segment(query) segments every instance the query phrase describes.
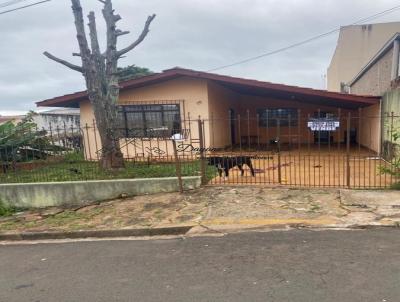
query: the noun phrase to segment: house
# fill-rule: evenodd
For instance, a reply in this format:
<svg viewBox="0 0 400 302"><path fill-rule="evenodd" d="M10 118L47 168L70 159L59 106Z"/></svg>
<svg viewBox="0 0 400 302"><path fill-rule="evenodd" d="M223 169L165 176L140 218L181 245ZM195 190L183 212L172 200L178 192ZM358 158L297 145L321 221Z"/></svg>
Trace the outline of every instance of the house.
<svg viewBox="0 0 400 302"><path fill-rule="evenodd" d="M346 83L350 82L377 53L388 40L400 31L400 22L392 22L390 23L383 23L345 26L341 28L336 48L327 71L327 89L330 91L344 91Z"/></svg>
<svg viewBox="0 0 400 302"><path fill-rule="evenodd" d="M346 84L349 93L381 96L381 108L380 112L382 116L381 137L382 145L381 152L385 158L392 158L398 156L398 144L393 135L398 131L400 124L400 94L399 90L400 78L399 62L400 52L400 33L397 33L392 36L360 70L351 81Z"/></svg>
<svg viewBox="0 0 400 302"><path fill-rule="evenodd" d="M34 122L37 126L38 129L53 130L59 129L59 131L66 129L71 132L71 129L80 129L80 110L76 108L56 108L58 109L49 110L37 113L32 116ZM21 122L27 115L5 116L0 115L0 125L6 122L11 121L15 123Z"/></svg>
<svg viewBox="0 0 400 302"><path fill-rule="evenodd" d="M352 80L347 85L349 88L349 92L356 94L360 94L382 96L389 90L396 85L396 81L398 81L399 75L400 33L396 33L393 37L391 37L375 55L371 59L366 65L362 67Z"/></svg>
<svg viewBox="0 0 400 302"><path fill-rule="evenodd" d="M350 135L352 142L376 153L380 153L380 96L363 96L333 92L220 75L181 68L173 68L160 73L122 82L119 99L122 136L122 150L126 157L131 158L144 155L156 146L159 152L170 152L170 143L158 140L145 139L149 133L167 132L167 136L172 136L178 132L183 133L185 142L189 144L198 144L199 131L203 130L205 147L222 148L257 144L263 146L274 143L278 137L280 143L314 146L324 140L325 144L343 144ZM93 109L85 91L83 91L38 102L37 106L80 108L80 122L85 142L87 157L93 159L98 158L98 152L102 147L96 130ZM327 122L334 122L336 126L326 127ZM203 128L199 127L198 119L203 120ZM325 126L321 126L317 120L323 120Z"/></svg>
<svg viewBox="0 0 400 302"><path fill-rule="evenodd" d="M80 127L80 110L76 108L59 108L57 109L49 110L38 113L33 116L33 119L39 129L44 129L48 130L52 129L54 131L64 131L70 132L74 130L74 128L76 132Z"/></svg>
<svg viewBox="0 0 400 302"><path fill-rule="evenodd" d="M40 112L36 113L32 116L34 122L39 130L44 129L46 134L51 140L52 143L56 145L75 149L80 147L81 143L80 114L80 110L77 108L58 108L54 109Z"/></svg>

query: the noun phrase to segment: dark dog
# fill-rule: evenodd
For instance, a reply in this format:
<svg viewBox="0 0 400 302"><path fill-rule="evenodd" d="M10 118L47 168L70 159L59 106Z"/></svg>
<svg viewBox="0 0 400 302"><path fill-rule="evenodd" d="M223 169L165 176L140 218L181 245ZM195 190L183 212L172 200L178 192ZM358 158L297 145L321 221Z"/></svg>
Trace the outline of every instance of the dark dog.
<svg viewBox="0 0 400 302"><path fill-rule="evenodd" d="M222 173L224 170L226 179L229 175L229 170L234 167L237 166L241 172L241 176L245 175L244 174L244 172L243 165L245 164L250 168L251 174L254 178L255 172L252 165L251 158L247 156L238 156L236 157L209 157L208 160L208 165L213 166L215 166L218 170L219 176L222 177Z"/></svg>

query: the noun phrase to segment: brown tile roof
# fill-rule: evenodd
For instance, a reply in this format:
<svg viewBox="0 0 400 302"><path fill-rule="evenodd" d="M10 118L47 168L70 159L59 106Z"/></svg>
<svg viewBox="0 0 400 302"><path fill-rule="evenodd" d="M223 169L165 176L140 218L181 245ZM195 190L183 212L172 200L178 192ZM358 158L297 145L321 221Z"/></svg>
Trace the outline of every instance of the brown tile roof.
<svg viewBox="0 0 400 302"><path fill-rule="evenodd" d="M311 98L315 101L321 99L330 100L339 104L351 103L354 106L358 105L362 106L375 104L379 102L380 98L375 96L366 96L340 93L288 85L234 77L186 69L176 67L165 71L136 79L129 80L120 83L121 90L142 87L181 77L189 77L210 80L230 87L237 90L257 90L257 93L270 93L286 97L300 97L299 99ZM87 94L85 90L78 92L41 101L36 103L37 106L58 107L79 107L79 102L87 99Z"/></svg>

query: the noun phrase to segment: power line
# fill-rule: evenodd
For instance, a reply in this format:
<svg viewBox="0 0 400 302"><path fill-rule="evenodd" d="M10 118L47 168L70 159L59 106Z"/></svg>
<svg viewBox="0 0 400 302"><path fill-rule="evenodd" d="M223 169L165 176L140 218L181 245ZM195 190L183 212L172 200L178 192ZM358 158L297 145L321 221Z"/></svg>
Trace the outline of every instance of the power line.
<svg viewBox="0 0 400 302"><path fill-rule="evenodd" d="M287 46L282 48L281 48L268 52L252 57L239 61L229 64L220 66L206 71L210 72L223 69L246 63L252 61L265 57L297 47L313 41L332 34L339 31L341 27L339 27L329 31L307 39ZM378 13L365 18L360 19L349 25L356 25L360 23L372 20L400 9L400 5L399 5Z"/></svg>
<svg viewBox="0 0 400 302"><path fill-rule="evenodd" d="M2 8L16 4L22 2L29 1L27 0L14 0L10 1L3 3L0 4L0 8Z"/></svg>
<svg viewBox="0 0 400 302"><path fill-rule="evenodd" d="M30 7L38 5L46 2L50 2L52 0L44 0L42 1L41 1L31 4L15 8L16 9L12 9L0 12L0 15L16 11L24 9Z"/></svg>

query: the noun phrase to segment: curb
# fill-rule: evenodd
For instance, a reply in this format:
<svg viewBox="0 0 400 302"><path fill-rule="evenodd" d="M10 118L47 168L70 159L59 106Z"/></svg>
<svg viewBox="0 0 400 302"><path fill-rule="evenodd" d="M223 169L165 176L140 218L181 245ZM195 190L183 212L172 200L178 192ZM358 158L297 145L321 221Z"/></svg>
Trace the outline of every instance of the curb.
<svg viewBox="0 0 400 302"><path fill-rule="evenodd" d="M400 227L395 225L329 225L317 225L295 224L282 224L260 225L255 226L243 227L236 225L230 225L226 227L226 225L201 225L197 226L207 230L205 233L210 232L215 233L226 234L240 232L245 232L262 231L266 230L271 231L279 231L283 230L287 231L294 230L340 230L355 231L383 229L396 229L400 231ZM194 226L186 235L198 234L202 234Z"/></svg>
<svg viewBox="0 0 400 302"><path fill-rule="evenodd" d="M0 234L0 241L25 241L46 240L69 239L102 238L135 237L144 237L174 235L185 235L195 227L199 225L192 225L188 226L182 226L155 228L130 229L114 230L92 230L88 231L58 232L30 232L11 234ZM274 225L262 225L245 228L238 227L234 228L215 228L216 226L211 225L203 226L211 231L221 233L219 232L246 231L251 231L263 229L277 230L284 229L289 230L288 229L327 229L358 230L381 229L387 229L391 228L396 229L400 229L398 226L392 225L364 225L334 226L294 224L276 224Z"/></svg>
<svg viewBox="0 0 400 302"><path fill-rule="evenodd" d="M183 235L187 233L193 226L176 226L174 227L151 228L135 229L111 230L98 230L84 231L62 232L31 232L12 234L0 234L0 241L13 241L36 240L66 239L100 238L130 237L158 236L161 235Z"/></svg>
<svg viewBox="0 0 400 302"><path fill-rule="evenodd" d="M382 229L389 228L396 229L400 229L400 227L397 225L353 225L348 227L348 228L353 229L358 229L362 230L375 229L381 228Z"/></svg>

